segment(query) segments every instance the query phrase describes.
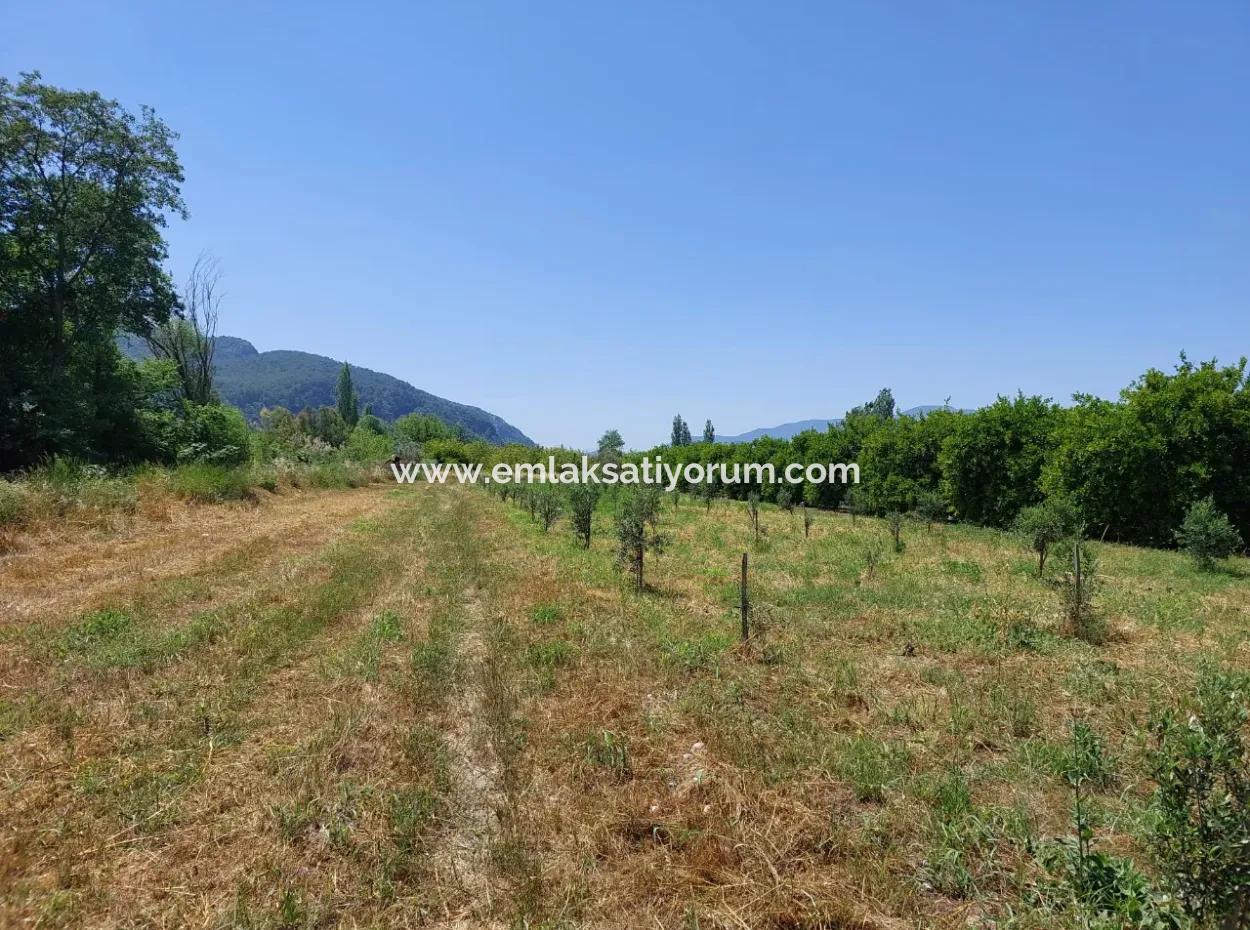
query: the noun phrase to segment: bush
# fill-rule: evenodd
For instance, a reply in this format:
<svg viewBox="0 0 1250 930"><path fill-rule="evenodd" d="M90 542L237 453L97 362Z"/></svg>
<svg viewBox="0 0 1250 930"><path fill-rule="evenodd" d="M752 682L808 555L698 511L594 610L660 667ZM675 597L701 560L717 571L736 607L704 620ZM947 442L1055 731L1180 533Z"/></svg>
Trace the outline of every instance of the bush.
<svg viewBox="0 0 1250 930"><path fill-rule="evenodd" d="M1151 770L1158 784L1154 802L1155 814L1152 842L1160 867L1169 875L1187 912L1200 924L1241 928L1250 926L1250 757L1242 737L1248 718L1246 676L1209 669L1202 674L1195 707L1162 715L1152 726L1156 747L1150 755Z"/></svg>
<svg viewBox="0 0 1250 930"><path fill-rule="evenodd" d="M247 470L200 462L180 466L172 471L170 477L170 487L174 494L187 500L210 503L244 499L250 489Z"/></svg>
<svg viewBox="0 0 1250 930"><path fill-rule="evenodd" d="M250 458L251 432L241 412L235 407L219 404L200 405L184 403L181 417L175 427L175 452L178 463L203 462L224 466L234 466L246 464Z"/></svg>
<svg viewBox="0 0 1250 930"><path fill-rule="evenodd" d="M1187 512L1181 527L1174 533L1178 543L1194 560L1201 570L1213 570L1217 561L1231 556L1242 548L1243 541L1238 531L1225 514L1218 510L1212 497L1193 503Z"/></svg>
<svg viewBox="0 0 1250 930"><path fill-rule="evenodd" d="M16 483L0 479L0 527L11 526L25 522L28 514L28 496L24 488Z"/></svg>
<svg viewBox="0 0 1250 930"><path fill-rule="evenodd" d="M328 461L312 466L307 470L304 484L309 487L323 489L342 489L359 487L369 482L366 470L358 464L339 461Z"/></svg>
<svg viewBox="0 0 1250 930"><path fill-rule="evenodd" d="M394 444L390 437L383 432L378 432L375 425L377 418L371 417L362 420L351 433L343 447L343 454L349 460L365 463L379 463L388 459L395 453Z"/></svg>

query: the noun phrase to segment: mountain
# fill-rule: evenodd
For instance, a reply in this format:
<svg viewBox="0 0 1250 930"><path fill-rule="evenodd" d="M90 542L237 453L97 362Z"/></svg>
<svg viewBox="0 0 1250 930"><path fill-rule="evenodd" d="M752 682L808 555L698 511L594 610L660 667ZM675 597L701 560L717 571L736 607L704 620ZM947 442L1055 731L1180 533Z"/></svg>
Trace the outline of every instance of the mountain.
<svg viewBox="0 0 1250 930"><path fill-rule="evenodd" d="M774 427L758 428L740 434L728 436L716 435L717 442L732 443L748 442L765 436L781 439L789 439L802 432L809 430L825 431L831 423L836 425L841 423L841 419L830 420L826 419L811 419L785 423Z"/></svg>
<svg viewBox="0 0 1250 930"><path fill-rule="evenodd" d="M810 419L784 423L774 427L758 428L736 435L715 437L718 442L733 443L749 442L766 436L781 439L790 439L802 432L810 430L824 431L831 425L837 426L843 422L841 418L833 419ZM921 405L897 412L899 416L909 416L916 417L923 416L935 410L942 409L942 405Z"/></svg>
<svg viewBox="0 0 1250 930"><path fill-rule="evenodd" d="M214 373L215 387L223 400L240 408L249 419L256 420L262 407L282 406L296 412L305 407L333 405L335 386L342 362L316 354L292 350L258 351L249 341L236 337L218 336L215 344ZM518 443L531 446L535 443L504 419L479 408L450 401L419 389L391 375L352 365L352 378L362 409L369 404L374 414L389 421L412 412L434 415L445 422L463 427L471 436L495 443ZM123 352L135 359L149 356L146 345L138 338L124 337L119 341Z"/></svg>

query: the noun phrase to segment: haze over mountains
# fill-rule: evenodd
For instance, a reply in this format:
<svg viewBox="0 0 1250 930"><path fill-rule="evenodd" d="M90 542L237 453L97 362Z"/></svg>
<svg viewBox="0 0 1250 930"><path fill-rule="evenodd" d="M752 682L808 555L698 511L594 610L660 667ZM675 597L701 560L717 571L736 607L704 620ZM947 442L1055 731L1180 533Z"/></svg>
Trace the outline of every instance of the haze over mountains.
<svg viewBox="0 0 1250 930"><path fill-rule="evenodd" d="M773 427L759 428L735 435L716 435L717 441L729 443L747 442L766 436L779 439L790 439L802 432L809 430L825 431L830 424L839 425L843 422L841 417L831 419L810 419L784 423ZM941 405L922 405L899 411L899 416L920 416L937 409L941 409Z"/></svg>
<svg viewBox="0 0 1250 930"><path fill-rule="evenodd" d="M249 419L255 421L263 407L282 406L294 411L334 404L335 383L343 363L322 355L294 350L259 351L246 339L220 335L216 341L214 364L216 389L223 400L240 408ZM462 427L473 437L500 444L513 442L533 446L534 442L517 428L496 415L473 406L456 402L425 392L396 377L351 364L353 384L362 406L370 405L373 413L388 422L410 413L432 414L448 423ZM121 340L123 352L137 359L149 356L147 347L140 339L128 338Z"/></svg>

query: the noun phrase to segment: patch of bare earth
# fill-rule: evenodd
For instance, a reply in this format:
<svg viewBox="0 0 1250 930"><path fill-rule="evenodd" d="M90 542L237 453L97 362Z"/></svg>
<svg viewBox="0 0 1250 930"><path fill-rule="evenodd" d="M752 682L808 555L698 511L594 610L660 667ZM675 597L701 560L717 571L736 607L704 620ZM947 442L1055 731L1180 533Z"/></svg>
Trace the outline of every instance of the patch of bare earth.
<svg viewBox="0 0 1250 930"><path fill-rule="evenodd" d="M465 903L442 924L455 930L503 926L491 916L494 905L490 864L492 849L500 834L499 813L507 803L501 787L501 768L492 742L482 681L486 655L481 629L483 617L480 593L474 588L464 593L464 628L458 642L458 663L462 669L463 688L455 695L450 712L451 725L446 737L455 801L453 825L434 857L435 869L443 874L443 882L456 889Z"/></svg>

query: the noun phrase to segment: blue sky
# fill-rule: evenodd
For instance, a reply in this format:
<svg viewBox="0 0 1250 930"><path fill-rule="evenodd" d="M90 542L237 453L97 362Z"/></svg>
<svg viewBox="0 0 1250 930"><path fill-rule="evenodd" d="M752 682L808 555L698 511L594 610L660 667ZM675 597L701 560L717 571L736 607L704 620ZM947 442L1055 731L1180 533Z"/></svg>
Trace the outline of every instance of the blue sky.
<svg viewBox="0 0 1250 930"><path fill-rule="evenodd" d="M721 433L841 412L889 385L902 406L943 401L973 407L1019 389L1064 399L1076 389L1111 396L1147 367L1170 367L1179 352L1231 361L1250 350L1250 3L654 3L139 4L13 3L6 8L0 46L4 74L38 68L50 83L96 89L132 107L147 102L179 133L191 218L169 229L173 266L180 276L201 249L218 256L226 277L222 328L264 348L303 348L397 375L431 392L496 411L540 442L586 446L611 425L635 447L662 440L678 410L697 428L710 416Z"/></svg>

